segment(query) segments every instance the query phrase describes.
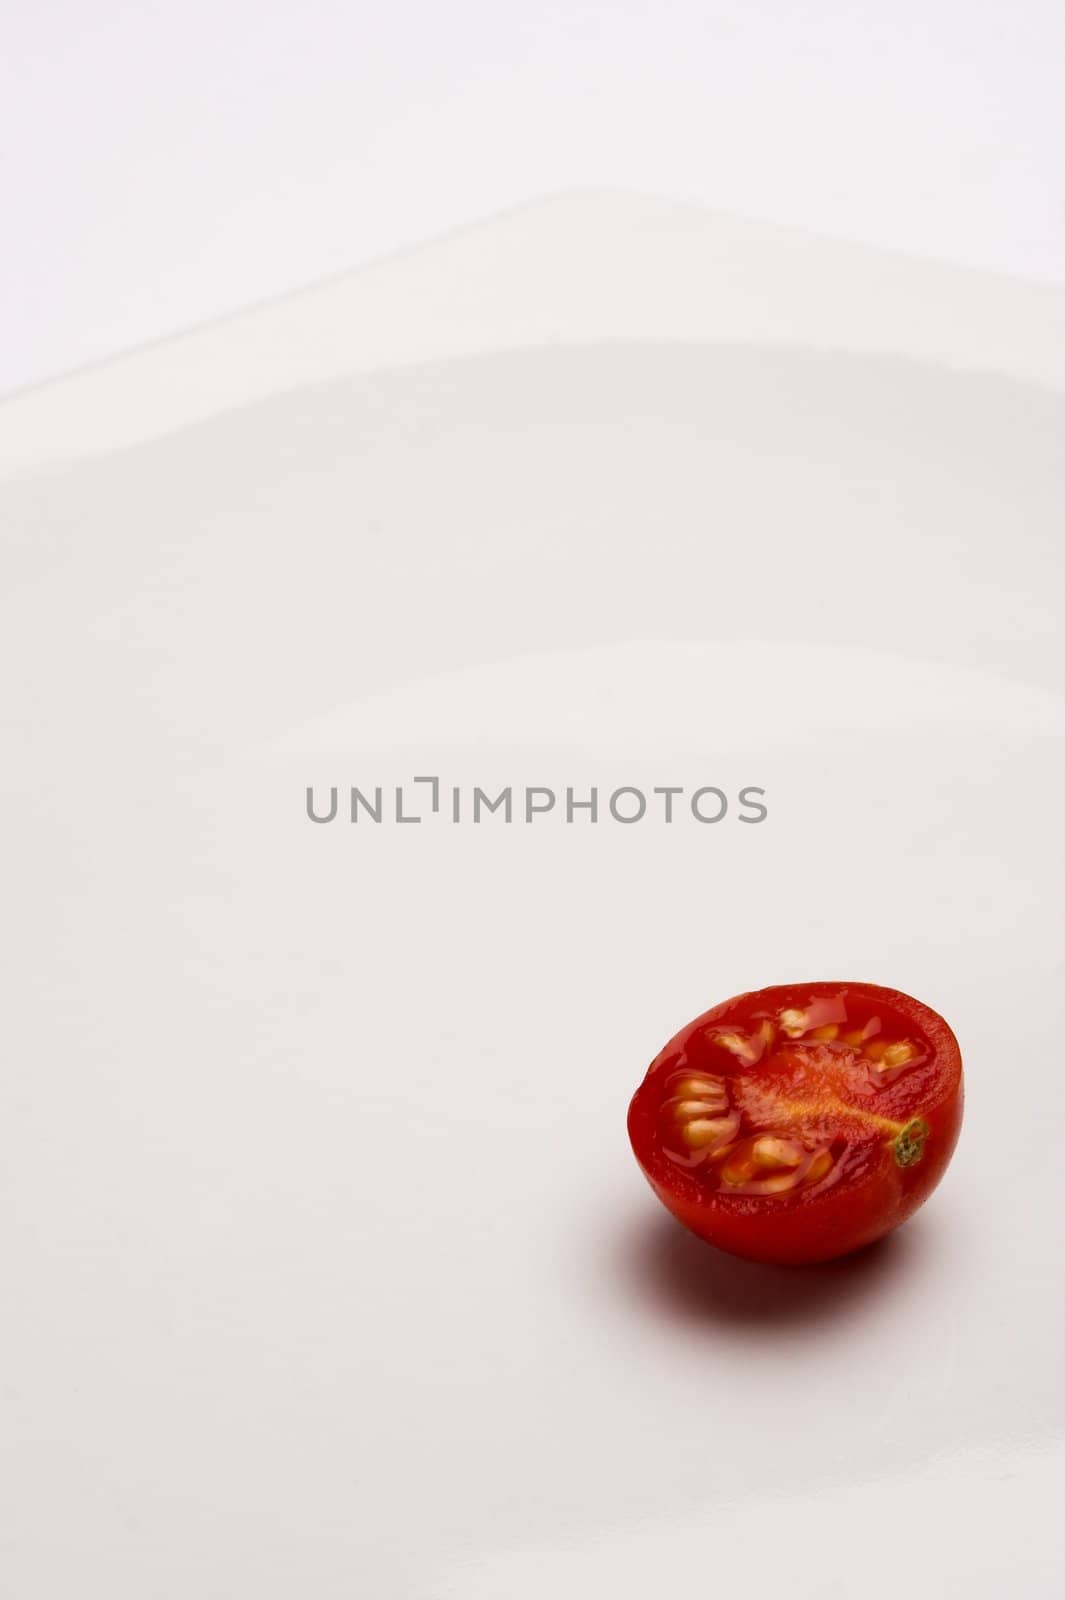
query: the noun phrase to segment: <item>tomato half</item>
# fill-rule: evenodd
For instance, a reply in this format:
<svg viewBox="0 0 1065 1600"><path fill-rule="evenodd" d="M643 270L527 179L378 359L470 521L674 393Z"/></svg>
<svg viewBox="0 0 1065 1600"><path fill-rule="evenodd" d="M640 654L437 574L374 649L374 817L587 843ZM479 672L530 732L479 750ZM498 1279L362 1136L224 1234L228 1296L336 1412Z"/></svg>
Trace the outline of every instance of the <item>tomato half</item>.
<svg viewBox="0 0 1065 1600"><path fill-rule="evenodd" d="M727 1252L761 1261L794 1264L827 1260L862 1248L904 1222L927 1199L947 1167L959 1134L963 1100L961 1057L956 1039L942 1016L900 991L869 984L821 982L761 989L726 1001L687 1024L659 1053L630 1104L627 1128L636 1158L660 1200L690 1230Z"/></svg>

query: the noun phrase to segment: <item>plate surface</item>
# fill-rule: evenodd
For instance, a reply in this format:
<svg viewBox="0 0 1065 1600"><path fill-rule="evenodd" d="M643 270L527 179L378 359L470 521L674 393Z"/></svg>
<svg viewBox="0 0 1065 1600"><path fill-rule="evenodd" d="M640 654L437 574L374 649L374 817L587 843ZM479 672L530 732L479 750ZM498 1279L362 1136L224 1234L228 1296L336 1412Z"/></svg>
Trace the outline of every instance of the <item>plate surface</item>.
<svg viewBox="0 0 1065 1600"><path fill-rule="evenodd" d="M1060 1181L1063 860L1062 399L1034 383L884 355L621 342L491 353L321 383L0 489L9 560L0 639L11 773L5 842L8 1102L3 1131L5 1558L19 1596L365 1595L376 1600L646 1594L650 1581L781 1587L798 1595L897 1594L899 1580L1051 1594L1060 1575L1046 1487L1060 1471ZM911 990L949 1017L967 1061L968 1116L952 1171L924 1212L888 1243L852 1261L796 1274L719 1258L671 1225L643 1184L625 1142L627 1099L660 1044L690 1015L743 988L810 976L862 978ZM614 790L765 788L765 823L665 821L656 798L638 825L610 818ZM382 791L382 822L344 820L350 786ZM474 787L512 790L516 815L471 816ZM338 820L316 827L304 808L338 787ZM526 788L554 792L554 809L523 821ZM601 814L564 810L597 788Z"/></svg>

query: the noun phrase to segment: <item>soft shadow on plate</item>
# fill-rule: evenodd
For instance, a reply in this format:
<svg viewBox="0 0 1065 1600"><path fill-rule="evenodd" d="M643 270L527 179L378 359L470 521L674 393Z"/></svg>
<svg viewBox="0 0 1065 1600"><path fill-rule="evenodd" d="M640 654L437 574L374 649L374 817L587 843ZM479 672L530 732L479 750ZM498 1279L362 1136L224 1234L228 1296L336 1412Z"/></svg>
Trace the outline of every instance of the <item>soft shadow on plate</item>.
<svg viewBox="0 0 1065 1600"><path fill-rule="evenodd" d="M916 1268L921 1253L921 1228L911 1223L861 1251L835 1261L803 1267L773 1267L730 1256L701 1241L667 1215L641 1217L620 1240L620 1266L631 1291L675 1320L748 1327L827 1323L867 1306L870 1300L892 1293L900 1280Z"/></svg>

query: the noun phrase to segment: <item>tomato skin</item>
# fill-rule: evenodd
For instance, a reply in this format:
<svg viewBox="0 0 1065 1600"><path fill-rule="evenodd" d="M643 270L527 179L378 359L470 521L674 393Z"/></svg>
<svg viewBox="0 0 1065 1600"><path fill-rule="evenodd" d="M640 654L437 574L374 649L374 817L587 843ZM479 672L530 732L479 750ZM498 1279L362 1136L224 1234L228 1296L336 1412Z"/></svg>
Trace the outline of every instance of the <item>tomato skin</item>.
<svg viewBox="0 0 1065 1600"><path fill-rule="evenodd" d="M839 982L776 986L735 997L694 1018L669 1041L652 1063L629 1108L628 1131L636 1159L657 1196L673 1215L699 1237L727 1252L760 1262L794 1265L824 1261L860 1250L900 1225L922 1205L943 1177L958 1139L963 1109L962 1061L956 1038L942 1017L909 995L877 985ZM921 1155L911 1164L899 1164L890 1135L862 1135L859 1152L836 1183L777 1194L738 1193L707 1185L699 1170L685 1170L663 1145L661 1120L671 1072L706 1070L699 1052L716 1026L742 1027L754 1015L788 1013L787 1008L843 996L849 1009L889 1016L895 1030L918 1042L922 1052L922 1070L861 1100L894 1119L896 1128L916 1118L924 1131ZM730 1081L758 1082L759 1066L739 1065ZM839 1122L839 1146L845 1145L850 1126L846 1114ZM678 1068L678 1060L696 1064Z"/></svg>

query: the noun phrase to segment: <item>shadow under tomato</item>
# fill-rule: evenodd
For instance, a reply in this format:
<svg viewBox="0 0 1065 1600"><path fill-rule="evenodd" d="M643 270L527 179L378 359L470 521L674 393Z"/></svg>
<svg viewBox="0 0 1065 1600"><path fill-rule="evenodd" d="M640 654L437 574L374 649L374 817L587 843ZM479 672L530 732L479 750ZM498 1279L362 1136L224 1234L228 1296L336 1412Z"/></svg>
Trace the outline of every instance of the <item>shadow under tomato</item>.
<svg viewBox="0 0 1065 1600"><path fill-rule="evenodd" d="M911 1223L855 1254L830 1262L806 1266L769 1266L727 1255L696 1237L666 1214L643 1219L622 1244L622 1268L641 1299L650 1297L673 1318L731 1325L794 1325L829 1321L867 1304L870 1298L891 1292L899 1279L913 1269L920 1254L919 1230Z"/></svg>

